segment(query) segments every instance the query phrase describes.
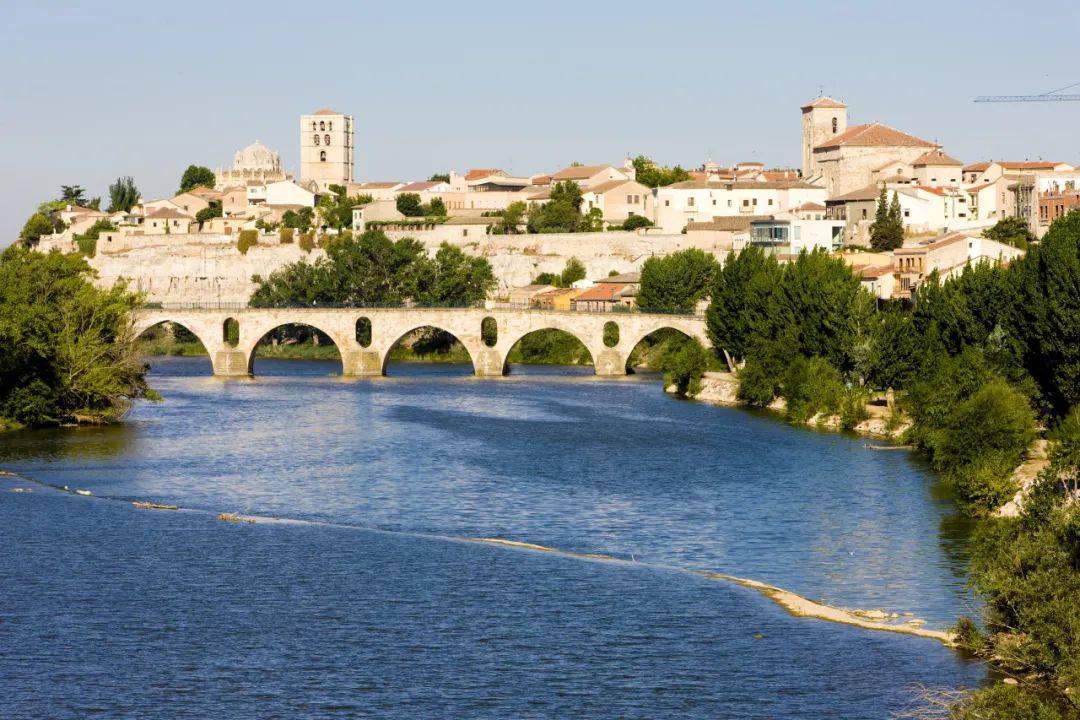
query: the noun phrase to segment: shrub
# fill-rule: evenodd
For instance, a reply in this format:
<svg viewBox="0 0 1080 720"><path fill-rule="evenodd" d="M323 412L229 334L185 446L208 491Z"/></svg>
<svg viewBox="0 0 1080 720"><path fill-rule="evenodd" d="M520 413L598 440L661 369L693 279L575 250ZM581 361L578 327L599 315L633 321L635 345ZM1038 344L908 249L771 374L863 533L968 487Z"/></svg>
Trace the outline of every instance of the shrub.
<svg viewBox="0 0 1080 720"><path fill-rule="evenodd" d="M804 422L820 412L829 415L839 412L845 389L839 373L828 361L819 357L808 358L798 357L788 365L784 375L780 393L786 402L788 419L793 422Z"/></svg>
<svg viewBox="0 0 1080 720"><path fill-rule="evenodd" d="M679 340L672 340L672 346L662 356L658 364L658 369L664 373L665 383L669 385L675 385L678 393L683 396L697 394L700 390L700 381L709 364L709 354L697 339L684 337Z"/></svg>
<svg viewBox="0 0 1080 720"><path fill-rule="evenodd" d="M315 247L314 231L308 231L300 234L298 244L301 250L309 254Z"/></svg>
<svg viewBox="0 0 1080 720"><path fill-rule="evenodd" d="M258 244L258 230L242 230L239 234L237 245L238 250L242 254L246 254L250 248Z"/></svg>
<svg viewBox="0 0 1080 720"><path fill-rule="evenodd" d="M97 237L91 237L86 235L82 235L75 238L81 254L87 257L95 257L96 251Z"/></svg>
<svg viewBox="0 0 1080 720"><path fill-rule="evenodd" d="M293 244L294 240L294 228L282 228L279 234L280 240L280 244Z"/></svg>
<svg viewBox="0 0 1080 720"><path fill-rule="evenodd" d="M646 227L651 227L655 224L644 216L636 215L632 215L623 223L622 228L628 231Z"/></svg>

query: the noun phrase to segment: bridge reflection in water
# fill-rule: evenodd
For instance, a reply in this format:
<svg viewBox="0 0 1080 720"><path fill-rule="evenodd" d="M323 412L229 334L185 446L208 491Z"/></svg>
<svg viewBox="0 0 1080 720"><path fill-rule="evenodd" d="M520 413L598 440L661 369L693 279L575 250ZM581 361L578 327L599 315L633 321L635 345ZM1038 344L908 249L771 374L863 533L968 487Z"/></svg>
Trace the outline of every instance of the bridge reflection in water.
<svg viewBox="0 0 1080 720"><path fill-rule="evenodd" d="M198 337L210 355L215 376L251 376L257 344L269 333L282 325L301 324L311 326L328 336L338 348L345 376L382 376L391 350L407 333L428 326L450 333L460 341L471 357L475 376L498 377L505 375L507 354L523 336L535 331L551 329L564 331L579 339L592 355L597 376L625 376L629 354L643 338L661 329L672 328L709 345L702 316L636 312L565 312L518 308L430 308L416 307L378 308L255 308L236 306L183 306L144 307L134 313L134 330L136 335L167 321L181 325ZM238 335L225 329L234 322L240 327Z"/></svg>

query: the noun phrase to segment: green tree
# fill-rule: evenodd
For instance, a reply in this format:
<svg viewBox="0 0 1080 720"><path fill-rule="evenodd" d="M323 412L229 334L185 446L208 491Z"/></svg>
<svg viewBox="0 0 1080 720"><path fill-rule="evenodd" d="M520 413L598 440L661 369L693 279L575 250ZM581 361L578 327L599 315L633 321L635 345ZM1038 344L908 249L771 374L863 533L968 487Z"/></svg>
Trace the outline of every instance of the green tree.
<svg viewBox="0 0 1080 720"><path fill-rule="evenodd" d="M201 166L193 165L189 165L182 175L179 190L180 193L186 192L199 187L207 187L212 188L216 181L214 172L208 168Z"/></svg>
<svg viewBox="0 0 1080 720"><path fill-rule="evenodd" d="M258 245L259 233L257 230L252 229L250 230L242 230L239 234L237 244L237 248L241 254L245 255L251 247Z"/></svg>
<svg viewBox="0 0 1080 720"><path fill-rule="evenodd" d="M68 204L82 206L87 206L89 202L85 195L85 189L78 185L61 185L61 195L58 201L64 205Z"/></svg>
<svg viewBox="0 0 1080 720"><path fill-rule="evenodd" d="M529 217L528 226L529 231L535 233L551 233L578 232L583 219L580 209L582 202L582 195L580 187L572 181L563 181L555 184L552 188L549 201L534 208Z"/></svg>
<svg viewBox="0 0 1080 720"><path fill-rule="evenodd" d="M900 307L891 304L876 315L873 328L867 380L872 386L881 389L893 388L897 390L907 388L916 376L925 356L923 341L916 328L912 313Z"/></svg>
<svg viewBox="0 0 1080 720"><path fill-rule="evenodd" d="M706 312L707 329L713 346L724 352L728 358L729 367L746 358L754 340L768 340L776 337L775 324L778 313L777 294L781 273L781 269L775 258L767 255L758 246L749 246L743 251L729 255L725 262L713 275L710 304Z"/></svg>
<svg viewBox="0 0 1080 720"><path fill-rule="evenodd" d="M425 215L444 217L447 215L447 209L443 200L438 197L434 197L426 207L425 205Z"/></svg>
<svg viewBox="0 0 1080 720"><path fill-rule="evenodd" d="M446 173L436 173L429 178L429 182L443 182L450 183L450 175Z"/></svg>
<svg viewBox="0 0 1080 720"><path fill-rule="evenodd" d="M873 249L880 252L887 252L902 246L904 237L903 226L897 192L894 191L891 206L888 199L885 187L882 185L875 213L875 219L870 228L870 242Z"/></svg>
<svg viewBox="0 0 1080 720"><path fill-rule="evenodd" d="M314 208L304 207L298 211L288 210L282 215L282 226L298 230L304 233L308 232L312 227L314 219Z"/></svg>
<svg viewBox="0 0 1080 720"><path fill-rule="evenodd" d="M93 257L96 253L96 245L101 232L106 231L115 231L117 228L105 219L98 219L85 233L76 235L75 234L74 238L82 254L88 257Z"/></svg>
<svg viewBox="0 0 1080 720"><path fill-rule="evenodd" d="M631 215L622 225L623 230L629 231L638 229L640 228L653 227L654 223L646 217L639 215Z"/></svg>
<svg viewBox="0 0 1080 720"><path fill-rule="evenodd" d="M420 217L424 215L424 211L419 194L415 193L402 193L397 196L396 201L396 209L407 217Z"/></svg>
<svg viewBox="0 0 1080 720"><path fill-rule="evenodd" d="M654 161L642 154L632 160L636 181L653 188L670 185L674 183L689 180L690 176L688 172L679 166L670 168L657 165Z"/></svg>
<svg viewBox="0 0 1080 720"><path fill-rule="evenodd" d="M710 355L697 339L680 336L662 355L657 364L657 369L664 373L666 385L674 385L678 394L684 396L694 396L700 391L700 381L709 364Z"/></svg>
<svg viewBox="0 0 1080 720"><path fill-rule="evenodd" d="M139 201L140 195L132 177L128 176L124 176L119 178L109 186L109 190L110 204L108 208L108 212L128 212Z"/></svg>
<svg viewBox="0 0 1080 720"><path fill-rule="evenodd" d="M983 237L1014 246L1026 250L1031 243L1035 241L1036 237L1025 220L1018 217L1008 217L1000 220L993 226L983 231Z"/></svg>
<svg viewBox="0 0 1080 720"><path fill-rule="evenodd" d="M586 269L583 263L575 257L571 257L567 261L559 278L559 286L566 288L571 287L573 283L586 278Z"/></svg>
<svg viewBox="0 0 1080 720"><path fill-rule="evenodd" d="M688 249L663 256L652 256L643 263L641 274L641 286L636 299L637 305L644 310L660 312L692 312L698 302L707 296L719 265L711 254L698 249Z"/></svg>
<svg viewBox="0 0 1080 720"><path fill-rule="evenodd" d="M603 212L598 207L593 207L584 215L578 229L581 232L601 232L604 228Z"/></svg>
<svg viewBox="0 0 1080 720"><path fill-rule="evenodd" d="M36 212L30 216L20 232L19 238L25 246L33 246L37 244L42 236L51 234L55 232L59 229L59 223L50 216L40 212Z"/></svg>
<svg viewBox="0 0 1080 720"><path fill-rule="evenodd" d="M407 301L436 305L473 305L481 302L494 285L494 274L486 259L467 255L460 249L444 244L432 259L428 257L422 244L410 238L392 241L382 231L368 231L357 237L345 233L326 247L326 255L312 263L302 261L288 265L265 278L257 276L253 279L257 287L250 304L255 307L277 307L295 305L341 304L354 306L399 305Z"/></svg>
<svg viewBox="0 0 1080 720"><path fill-rule="evenodd" d="M523 201L514 201L508 205L501 215L501 220L498 224L502 234L517 234L525 219L527 207Z"/></svg>
<svg viewBox="0 0 1080 720"><path fill-rule="evenodd" d="M199 223L201 228L202 224L214 218L222 217L223 213L221 203L218 201L211 201L208 207L202 209L197 212L195 218Z"/></svg>
<svg viewBox="0 0 1080 720"><path fill-rule="evenodd" d="M107 291L91 284L92 271L80 255L54 253L43 254L12 246L0 256L0 417L28 426L41 426L72 422L108 422L120 419L135 398L157 398L145 383L145 366L139 359L131 329L130 314L139 300L120 283Z"/></svg>
<svg viewBox="0 0 1080 720"><path fill-rule="evenodd" d="M468 255L461 249L443 242L427 269L421 269L422 275L416 299L420 304L457 307L478 305L485 299L490 291L494 289L496 282L490 263L484 258Z"/></svg>
<svg viewBox="0 0 1080 720"><path fill-rule="evenodd" d="M1013 263L1009 271L1011 293L1014 300L1009 304L1007 324L1010 335L1018 340L1023 363L1056 416L1064 415L1072 406L1080 404L1080 213L1072 212L1056 220L1040 243L1032 247L1025 257Z"/></svg>

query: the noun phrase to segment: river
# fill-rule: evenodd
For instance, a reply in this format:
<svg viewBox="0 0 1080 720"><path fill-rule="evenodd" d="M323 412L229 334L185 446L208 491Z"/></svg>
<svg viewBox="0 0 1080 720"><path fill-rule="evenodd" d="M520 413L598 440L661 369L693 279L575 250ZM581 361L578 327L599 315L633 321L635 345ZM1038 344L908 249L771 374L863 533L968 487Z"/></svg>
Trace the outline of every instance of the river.
<svg viewBox="0 0 1080 720"><path fill-rule="evenodd" d="M663 393L655 377L597 380L587 368L519 369L503 380L477 380L455 365L393 365L390 378L356 381L335 377L336 363L258 360L254 381L212 379L206 358L156 359L151 383L167 400L137 405L123 426L14 433L0 439L0 468L24 475L0 480L0 717L285 718L360 717L563 718L886 718L910 702L914 686L975 687L986 678L983 666L929 640L794 617L756 591L686 572L705 569L760 580L830 604L913 614L940 629L974 606L965 586L966 529L926 468L907 453L871 451L860 438L790 427L768 415L677 400ZM465 541L491 537L614 557L617 563ZM223 510L282 519L237 525L215 519ZM181 512L139 510L126 501L143 499L179 505ZM49 489L48 485L90 490L89 498Z"/></svg>

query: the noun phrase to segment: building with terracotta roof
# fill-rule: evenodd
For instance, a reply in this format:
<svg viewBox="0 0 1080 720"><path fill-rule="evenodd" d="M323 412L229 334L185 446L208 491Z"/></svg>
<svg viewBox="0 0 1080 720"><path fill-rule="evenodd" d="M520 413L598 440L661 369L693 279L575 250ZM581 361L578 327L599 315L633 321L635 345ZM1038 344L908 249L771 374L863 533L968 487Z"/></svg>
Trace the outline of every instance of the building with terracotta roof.
<svg viewBox="0 0 1080 720"><path fill-rule="evenodd" d="M593 185L583 191L581 212L587 213L594 208L600 209L605 223L621 224L632 216L640 216L652 221L654 214L654 198L652 189L634 180L626 179L617 179Z"/></svg>
<svg viewBox="0 0 1080 720"><path fill-rule="evenodd" d="M939 145L878 122L851 126L847 126L847 106L839 101L824 96L802 106L803 142L803 175L808 181L825 186L831 198L856 190L882 177L896 174L914 166L916 159L936 161L937 156L929 154L941 150ZM940 158L948 158L942 153Z"/></svg>
<svg viewBox="0 0 1080 720"><path fill-rule="evenodd" d="M968 230L951 232L928 239L906 243L893 251L895 272L897 280L893 297L912 299L925 278L935 271L943 279L959 274L967 266L985 262L995 264L1007 264L1024 255L1024 251L1009 245L983 237L980 232Z"/></svg>
<svg viewBox="0 0 1080 720"><path fill-rule="evenodd" d="M584 189L598 184L615 180L625 180L632 179L632 175L626 168L620 169L610 165L574 165L563 169L551 175L551 183L567 181L575 182Z"/></svg>
<svg viewBox="0 0 1080 720"><path fill-rule="evenodd" d="M593 312L610 312L622 308L631 308L635 306L636 302L635 298L640 288L640 273L626 273L621 275L609 277L596 282L572 298L571 303L572 309L576 311Z"/></svg>

